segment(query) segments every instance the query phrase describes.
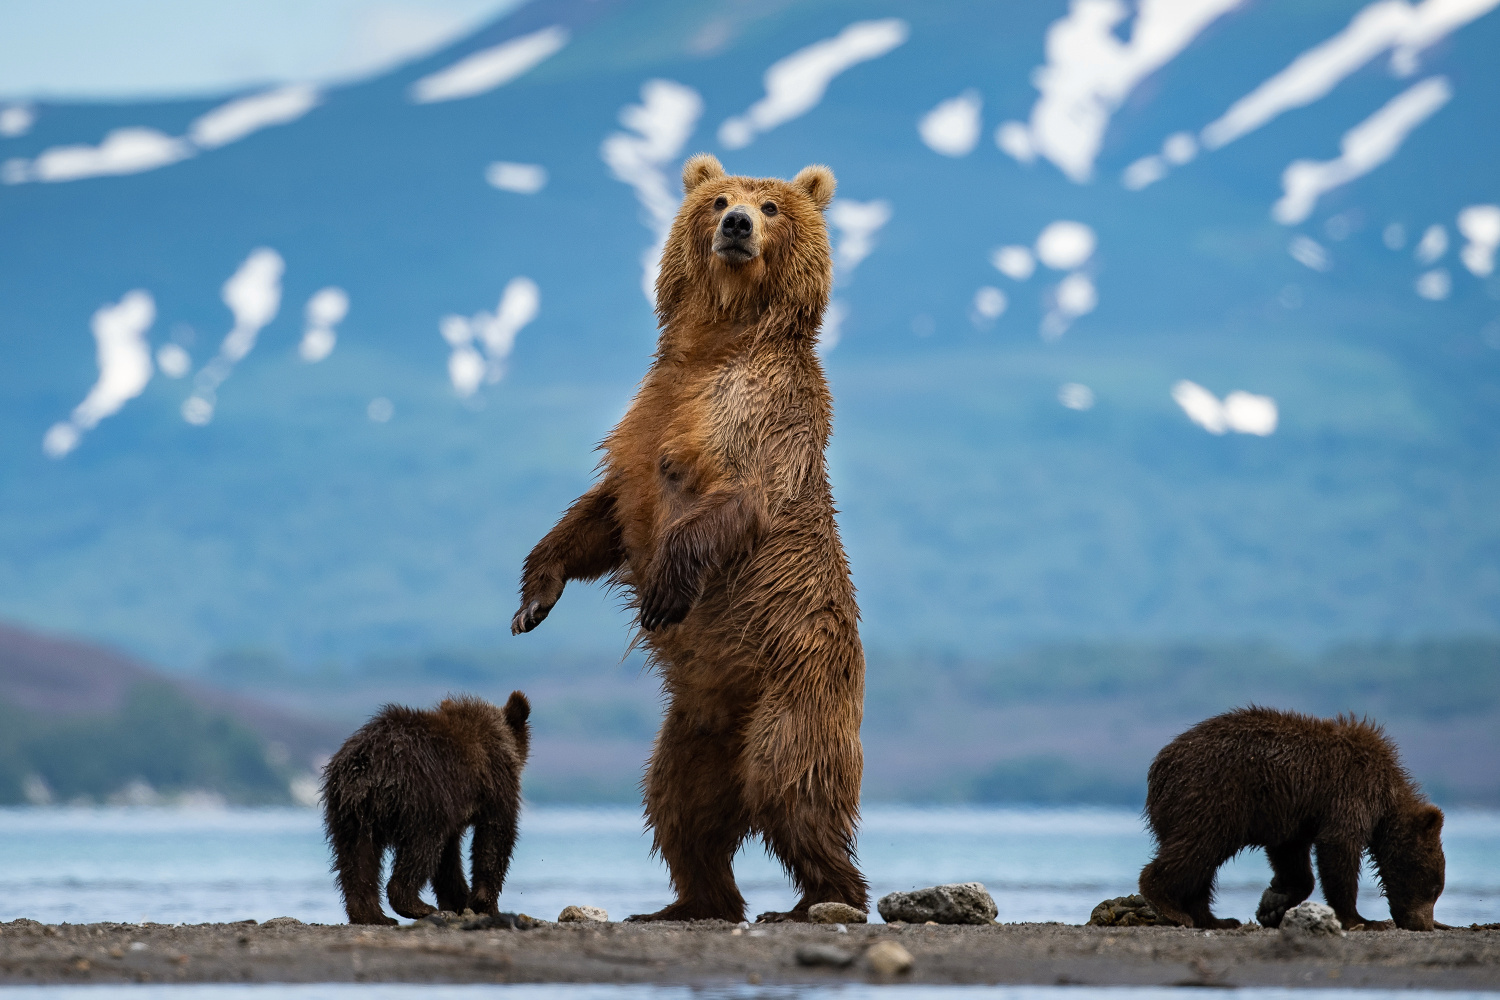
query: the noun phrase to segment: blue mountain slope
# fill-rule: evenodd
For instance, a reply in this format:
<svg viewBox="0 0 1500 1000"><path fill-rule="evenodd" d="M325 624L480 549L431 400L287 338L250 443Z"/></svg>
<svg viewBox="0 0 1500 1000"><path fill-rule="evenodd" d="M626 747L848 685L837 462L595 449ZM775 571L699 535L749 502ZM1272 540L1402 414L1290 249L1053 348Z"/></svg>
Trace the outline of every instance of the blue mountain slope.
<svg viewBox="0 0 1500 1000"><path fill-rule="evenodd" d="M655 340L640 264L655 235L633 188L612 176L600 149L650 79L674 80L700 94L704 113L658 167L673 193L682 158L709 149L737 173L789 175L810 161L834 166L843 199L891 205L867 258L838 276L845 317L826 362L840 408L831 460L871 645L979 650L1043 637L1268 637L1307 646L1340 637L1492 632L1500 625L1500 326L1500 285L1459 265L1458 211L1500 201L1494 109L1500 101L1500 14L1484 14L1425 49L1415 76L1394 78L1382 54L1320 98L1131 192L1121 175L1175 132L1198 130L1301 53L1345 28L1361 5L1267 0L1233 8L1132 88L1108 122L1090 182L1078 184L1045 159L1023 164L996 147L996 126L1030 117L1049 30L1069 14L1066 5L626 3L535 1L451 49L378 79L328 92L310 113L176 163L134 175L0 186L0 616L106 639L182 667L223 646L268 646L303 661L399 647L503 643L521 556L588 481L596 443L626 406ZM138 287L155 298L152 349L180 340L200 373L233 323L219 290L256 246L285 259L281 309L218 390L212 422L193 427L180 416L194 379L153 379L61 459L42 453L43 435L81 401L98 375L89 316ZM1441 74L1454 93L1382 166L1324 196L1298 226L1271 219L1289 162L1337 158L1342 135L1413 84ZM763 98L766 67L859 21L902 19L906 41L835 75L815 106L731 150L718 127ZM502 379L462 401L449 381L440 317L491 310L515 276L537 282L541 311L517 336ZM29 133L0 141L0 158L26 159L133 125L179 137L220 101L41 107ZM999 245L1031 246L1054 220L1085 222L1098 248L1077 270L1097 292L1098 305L1053 340L1038 335L1063 270L1007 278L989 260ZM413 104L409 87L471 54L560 25L568 44L512 81L468 99ZM621 649L627 621L605 593L574 591L525 648ZM1276 400L1274 434L1208 434L1172 398L1184 378L1222 398L1235 389ZM980 140L966 155L944 156L923 144L917 123L941 102L973 89L982 101ZM304 302L325 285L345 288L352 304L331 357L312 365L298 359ZM542 165L548 182L534 195L493 188L484 179L492 161ZM1441 224L1452 245L1427 266L1412 258L1418 237ZM1440 302L1417 296L1413 282L1434 267L1446 270L1452 291ZM975 314L977 291L999 288L1009 307L993 321ZM1092 408L1061 406L1060 385L1088 386ZM369 419L373 399L390 400L392 419ZM1384 245L1391 222L1405 227L1400 251Z"/></svg>

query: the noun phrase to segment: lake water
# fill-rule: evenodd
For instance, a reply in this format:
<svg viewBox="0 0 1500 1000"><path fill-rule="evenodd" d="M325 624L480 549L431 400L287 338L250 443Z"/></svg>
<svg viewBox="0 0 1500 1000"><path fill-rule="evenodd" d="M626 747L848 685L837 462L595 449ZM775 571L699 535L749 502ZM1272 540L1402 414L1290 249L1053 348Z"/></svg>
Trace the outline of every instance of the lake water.
<svg viewBox="0 0 1500 1000"><path fill-rule="evenodd" d="M1168 987L947 986L842 984L823 986L715 986L593 985L567 984L459 985L401 984L237 984L23 987L0 987L0 996L8 1000L145 1000L158 997L180 1000L357 1000L620 1000L1352 1000L1495 1000L1497 993L1411 990L1301 990L1250 988L1232 990Z"/></svg>
<svg viewBox="0 0 1500 1000"><path fill-rule="evenodd" d="M0 810L0 920L27 917L50 923L98 921L191 923L292 916L307 922L334 923L345 920L331 875L318 812L298 809L210 810L49 808ZM947 882L982 881L996 899L1000 921L1084 922L1099 900L1134 892L1139 869L1150 856L1150 842L1138 813L1107 809L942 809L877 807L866 810L859 843L862 868L872 884L872 899L888 892ZM640 816L634 809L527 807L501 907L553 920L566 904L602 905L613 919L658 908L671 900L665 870L650 855ZM1500 922L1500 812L1452 811L1444 827L1448 887L1437 905L1437 919L1454 924ZM1270 876L1260 852L1250 852L1221 869L1216 910L1221 915L1249 919ZM792 906L795 896L779 868L755 845L736 860L736 872L751 913ZM1369 873L1360 893L1362 912L1373 919L1389 916Z"/></svg>

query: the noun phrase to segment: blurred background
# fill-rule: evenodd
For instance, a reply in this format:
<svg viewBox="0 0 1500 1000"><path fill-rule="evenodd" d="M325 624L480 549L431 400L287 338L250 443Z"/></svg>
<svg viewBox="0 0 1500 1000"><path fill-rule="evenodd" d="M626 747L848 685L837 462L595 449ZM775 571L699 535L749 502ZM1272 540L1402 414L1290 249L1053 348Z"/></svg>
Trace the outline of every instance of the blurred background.
<svg viewBox="0 0 1500 1000"><path fill-rule="evenodd" d="M1209 714L1246 703L1380 718L1427 790L1444 805L1500 806L1500 132L1500 0L1038 0L1026 3L685 0L12 0L0 8L0 634L0 803L312 803L320 761L381 702L429 703L451 691L531 694L537 737L526 788L532 802L632 803L660 710L657 683L634 655L619 595L575 584L536 633L509 636L521 558L590 481L598 442L625 409L655 344L649 285L686 156L708 150L735 173L788 176L812 161L833 166L836 289L819 344L838 406L830 463L861 606L869 669L865 727L868 802L1140 805L1148 761L1170 736Z"/></svg>

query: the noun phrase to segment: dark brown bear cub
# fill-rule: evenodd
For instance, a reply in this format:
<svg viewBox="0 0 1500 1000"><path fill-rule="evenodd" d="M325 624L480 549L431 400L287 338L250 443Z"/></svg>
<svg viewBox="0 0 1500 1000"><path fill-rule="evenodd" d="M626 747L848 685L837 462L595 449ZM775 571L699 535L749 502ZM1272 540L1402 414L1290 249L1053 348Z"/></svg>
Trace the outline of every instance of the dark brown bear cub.
<svg viewBox="0 0 1500 1000"><path fill-rule="evenodd" d="M448 699L429 712L389 704L349 738L325 766L323 786L326 832L350 924L396 924L382 913L379 896L382 859L386 848L394 848L395 858L387 894L394 911L413 920L435 912L418 894L431 881L440 909L494 914L517 835L521 772L529 753L529 702L520 691L513 692L503 709L473 696ZM461 835L471 825L474 829L471 853L472 889L465 883L460 850Z"/></svg>
<svg viewBox="0 0 1500 1000"><path fill-rule="evenodd" d="M1257 919L1266 926L1278 926L1285 911L1310 897L1315 884L1309 851L1316 846L1318 873L1326 899L1345 928L1378 926L1357 913L1356 901L1362 853L1370 850L1397 928L1432 931L1434 904L1444 888L1445 860L1440 840L1443 813L1422 796L1399 761L1396 748L1377 725L1342 716L1329 721L1295 713L1251 707L1207 719L1176 738L1159 753L1150 767L1146 811L1157 842L1157 856L1141 871L1140 890L1162 916L1192 928L1231 928L1239 921L1214 917L1210 910L1216 870L1245 847L1264 847L1274 876L1261 901Z"/></svg>

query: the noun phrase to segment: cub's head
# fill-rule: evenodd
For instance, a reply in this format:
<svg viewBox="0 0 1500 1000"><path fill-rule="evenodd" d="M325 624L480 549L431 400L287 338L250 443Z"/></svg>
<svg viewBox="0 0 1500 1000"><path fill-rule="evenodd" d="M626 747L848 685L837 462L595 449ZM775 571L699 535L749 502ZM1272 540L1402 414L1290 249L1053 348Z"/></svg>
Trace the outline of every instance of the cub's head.
<svg viewBox="0 0 1500 1000"><path fill-rule="evenodd" d="M791 180L729 176L715 157L701 153L686 162L683 173L684 199L667 241L657 286L658 308L664 322L684 307L700 306L716 313L746 317L769 308L787 308L819 319L826 305L832 276L831 253L823 213L832 199L837 182L829 168L819 165L807 166Z"/></svg>
<svg viewBox="0 0 1500 1000"><path fill-rule="evenodd" d="M1394 821L1383 850L1377 853L1379 873L1395 925L1403 929L1421 931L1434 929L1434 905L1445 886L1445 858L1441 842L1443 814L1438 807L1422 802Z"/></svg>

